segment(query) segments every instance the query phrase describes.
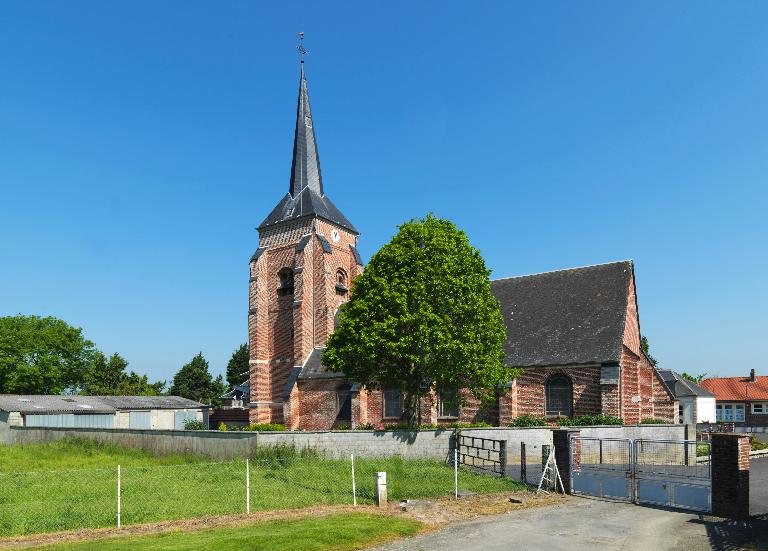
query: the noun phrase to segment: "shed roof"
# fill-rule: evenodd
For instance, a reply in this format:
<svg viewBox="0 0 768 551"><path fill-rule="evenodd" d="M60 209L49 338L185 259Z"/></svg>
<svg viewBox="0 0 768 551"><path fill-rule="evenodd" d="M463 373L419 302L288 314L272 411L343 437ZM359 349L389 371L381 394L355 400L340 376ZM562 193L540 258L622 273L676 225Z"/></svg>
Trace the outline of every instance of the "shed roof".
<svg viewBox="0 0 768 551"><path fill-rule="evenodd" d="M117 396L45 395L0 395L0 410L5 411L32 414L76 412L85 413L113 413L118 410L143 409L194 409L206 406L197 402L176 396Z"/></svg>
<svg viewBox="0 0 768 551"><path fill-rule="evenodd" d="M7 395L0 395L0 410L10 412L19 412L27 414L62 413L77 412L88 413L113 413L116 409L92 396L40 395Z"/></svg>
<svg viewBox="0 0 768 551"><path fill-rule="evenodd" d="M630 282L633 276L633 262L623 261L491 281L491 290L499 302L507 329L507 338L504 346L509 365L517 367L619 362L626 318Z"/></svg>
<svg viewBox="0 0 768 551"><path fill-rule="evenodd" d="M118 410L139 409L195 409L205 407L202 403L189 399L177 396L94 396L94 398Z"/></svg>
<svg viewBox="0 0 768 551"><path fill-rule="evenodd" d="M345 378L343 373L331 371L322 364L322 360L325 348L314 348L299 372L297 378L301 380L314 379L322 379Z"/></svg>

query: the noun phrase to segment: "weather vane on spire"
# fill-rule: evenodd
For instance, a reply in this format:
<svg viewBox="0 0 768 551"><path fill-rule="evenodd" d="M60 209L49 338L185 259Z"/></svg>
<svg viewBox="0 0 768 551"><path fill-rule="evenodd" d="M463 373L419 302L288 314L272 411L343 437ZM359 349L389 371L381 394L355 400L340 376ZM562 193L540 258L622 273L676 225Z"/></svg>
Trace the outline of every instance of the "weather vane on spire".
<svg viewBox="0 0 768 551"><path fill-rule="evenodd" d="M304 56L307 52L303 45L304 36L305 32L299 32L298 35L300 41L298 46L297 47L297 48L300 53L301 57L301 63L304 63Z"/></svg>

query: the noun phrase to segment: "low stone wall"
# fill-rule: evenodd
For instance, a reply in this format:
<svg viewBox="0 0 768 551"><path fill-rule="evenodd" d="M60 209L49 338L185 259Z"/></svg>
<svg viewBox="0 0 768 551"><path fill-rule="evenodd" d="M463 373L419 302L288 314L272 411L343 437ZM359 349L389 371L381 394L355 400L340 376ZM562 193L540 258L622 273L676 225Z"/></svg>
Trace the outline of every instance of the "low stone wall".
<svg viewBox="0 0 768 551"><path fill-rule="evenodd" d="M450 453L453 430L391 431L270 432L145 430L131 429L53 428L18 427L13 426L0 433L0 443L39 443L69 437L87 438L129 447L142 448L158 454L191 453L222 459L251 456L258 447L290 446L299 450L310 448L329 458L346 458L351 453L363 457L397 456L407 458L428 458L445 460ZM521 442L526 443L526 455L529 461L540 461L542 445L552 445L552 429L542 427L524 428L463 429L461 434L506 441L508 463L520 463ZM658 439L685 440L685 425L638 425L632 426L578 427L582 435L605 438Z"/></svg>
<svg viewBox="0 0 768 551"><path fill-rule="evenodd" d="M40 443L68 437L87 438L129 447L142 448L158 454L183 453L193 453L221 459L250 456L259 447L291 446L300 449L310 448L329 458L346 458L351 454L372 457L397 456L408 458L429 458L444 460L448 457L453 430L435 430L414 432L406 431L271 432L177 431L124 429L38 428L26 427L11 427L8 432L11 437L4 443Z"/></svg>

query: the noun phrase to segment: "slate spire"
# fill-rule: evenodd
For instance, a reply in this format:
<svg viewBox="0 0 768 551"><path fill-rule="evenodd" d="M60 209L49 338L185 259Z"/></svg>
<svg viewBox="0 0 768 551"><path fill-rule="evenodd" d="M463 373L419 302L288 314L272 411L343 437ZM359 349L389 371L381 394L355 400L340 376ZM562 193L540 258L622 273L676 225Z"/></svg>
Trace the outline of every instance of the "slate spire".
<svg viewBox="0 0 768 551"><path fill-rule="evenodd" d="M318 153L310 105L307 82L304 70L303 49L300 45L299 50L302 55L297 109L290 183L288 192L262 223L259 225L259 229L306 216L313 216L330 221L356 234L357 230L324 193Z"/></svg>
<svg viewBox="0 0 768 551"><path fill-rule="evenodd" d="M289 194L294 198L308 187L322 196L323 191L321 171L311 112L307 81L305 76L303 54L302 56L297 111Z"/></svg>

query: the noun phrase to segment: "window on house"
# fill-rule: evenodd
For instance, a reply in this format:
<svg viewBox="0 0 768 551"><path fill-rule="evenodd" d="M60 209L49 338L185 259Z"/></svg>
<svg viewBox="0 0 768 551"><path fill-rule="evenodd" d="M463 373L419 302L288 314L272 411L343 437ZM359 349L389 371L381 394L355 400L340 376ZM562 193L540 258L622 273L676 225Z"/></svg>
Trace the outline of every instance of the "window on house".
<svg viewBox="0 0 768 551"><path fill-rule="evenodd" d="M745 417L745 411L744 404L724 404L716 404L716 421L733 422L743 422Z"/></svg>
<svg viewBox="0 0 768 551"><path fill-rule="evenodd" d="M768 402L756 402L751 404L752 410L752 414L757 414L759 415L764 414L768 414Z"/></svg>
<svg viewBox="0 0 768 551"><path fill-rule="evenodd" d="M572 403L572 382L566 375L560 374L555 374L548 378L545 384L545 410L547 416L560 416L571 417L573 412Z"/></svg>
<svg viewBox="0 0 768 551"><path fill-rule="evenodd" d="M383 417L388 418L401 418L404 408L403 393L397 389L388 389L383 391Z"/></svg>
<svg viewBox="0 0 768 551"><path fill-rule="evenodd" d="M337 404L337 421L351 421L351 395L349 390L338 390L336 394Z"/></svg>
<svg viewBox="0 0 768 551"><path fill-rule="evenodd" d="M685 423L684 412L684 408L683 404L679 404L678 418L678 422L682 424L683 423Z"/></svg>
<svg viewBox="0 0 768 551"><path fill-rule="evenodd" d="M294 276L293 271L289 268L282 268L278 273L280 285L278 289L278 296L294 295Z"/></svg>
<svg viewBox="0 0 768 551"><path fill-rule="evenodd" d="M457 389L441 389L438 394L438 416L442 418L457 418L459 415L459 397Z"/></svg>

